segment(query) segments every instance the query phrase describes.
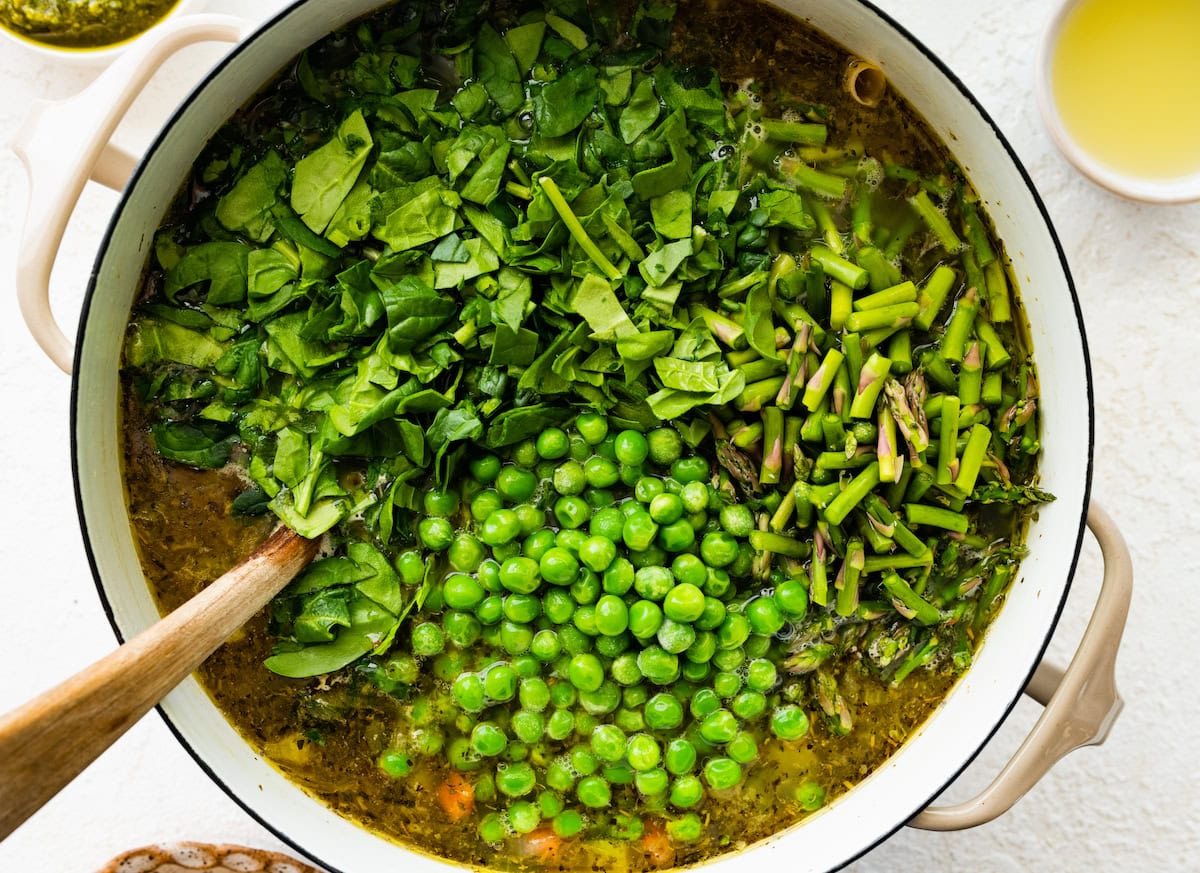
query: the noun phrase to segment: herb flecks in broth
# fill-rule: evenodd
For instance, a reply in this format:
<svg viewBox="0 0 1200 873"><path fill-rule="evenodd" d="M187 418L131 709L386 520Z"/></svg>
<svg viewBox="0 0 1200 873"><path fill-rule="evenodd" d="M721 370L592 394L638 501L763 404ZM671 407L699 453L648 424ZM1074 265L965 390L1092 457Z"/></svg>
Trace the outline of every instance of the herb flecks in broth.
<svg viewBox="0 0 1200 873"><path fill-rule="evenodd" d="M167 608L248 550L277 517L330 550L203 668L206 688L271 762L339 811L407 844L457 861L500 867L668 866L701 860L772 835L864 779L913 733L963 670L1016 572L1028 508L1050 498L1035 487L1038 387L1004 257L973 191L920 119L890 90L872 107L848 97L846 52L768 6L651 2L616 8L556 3L551 11L506 3L485 19L467 5L397 5L324 40L216 135L162 232L126 345L127 481L144 564Z"/></svg>

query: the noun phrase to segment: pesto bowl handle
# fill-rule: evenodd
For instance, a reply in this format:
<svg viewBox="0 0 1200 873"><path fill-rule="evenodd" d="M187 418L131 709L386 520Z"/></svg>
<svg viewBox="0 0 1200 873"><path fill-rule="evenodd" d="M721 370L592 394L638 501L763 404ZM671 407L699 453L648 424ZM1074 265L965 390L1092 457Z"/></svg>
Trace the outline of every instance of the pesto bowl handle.
<svg viewBox="0 0 1200 873"><path fill-rule="evenodd" d="M79 94L61 101L36 101L10 144L25 166L29 181L29 203L18 250L16 284L19 307L32 336L54 364L68 374L72 368L72 346L55 320L49 301L49 280L69 218L88 179L120 191L132 175L138 159L109 142L119 122L157 69L181 48L200 42L240 42L254 26L236 17L220 15L191 15L168 21L120 58Z"/></svg>
<svg viewBox="0 0 1200 873"><path fill-rule="evenodd" d="M989 822L1006 812L1040 780L1058 760L1079 747L1103 744L1124 705L1114 682L1116 658L1131 600L1133 572L1131 558L1124 540L1112 519L1093 502L1089 507L1087 524L1101 549L1104 565L1103 583L1092 617L1070 665L1065 670L1043 661L1026 688L1026 693L1046 707L1033 729L993 782L975 798L954 806L928 808L909 822L911 827L940 831L962 830Z"/></svg>

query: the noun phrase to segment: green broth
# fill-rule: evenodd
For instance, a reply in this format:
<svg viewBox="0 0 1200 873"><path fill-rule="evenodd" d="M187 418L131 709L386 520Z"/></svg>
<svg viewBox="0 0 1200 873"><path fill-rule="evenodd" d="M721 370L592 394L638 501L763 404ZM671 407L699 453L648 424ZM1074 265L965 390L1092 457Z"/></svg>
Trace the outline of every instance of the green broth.
<svg viewBox="0 0 1200 873"><path fill-rule="evenodd" d="M157 24L178 4L179 0L121 0L99 3L82 0L0 0L0 26L30 41L58 48L85 50L103 48L132 39Z"/></svg>
<svg viewBox="0 0 1200 873"><path fill-rule="evenodd" d="M438 18L439 46L414 36L410 6L395 6L329 37L236 115L206 147L162 230L131 324L125 372L125 469L131 515L146 572L164 610L176 607L265 537L275 513L312 536L332 527L329 545L338 558L299 580L200 669L204 687L252 745L293 780L343 814L410 847L466 864L504 869L639 869L696 863L783 831L865 779L919 728L965 668L1018 567L1029 507L1049 497L1034 489L1038 451L1037 381L1003 250L963 174L912 108L891 90L875 108L851 101L842 84L848 52L773 7L714 0L679 4L667 56L639 51L627 30L661 42L664 4L596 6L589 26L619 42L603 62L570 3L533 47L512 36L513 53L532 69L532 101L497 86L484 95L460 50L481 32L474 19ZM620 769L547 797L541 826L528 803L488 792L516 743L518 704L494 702L478 717L455 678L499 660L515 665L536 629L601 658L546 657L532 668L554 688L593 688L604 676L684 698L683 726L653 726L637 694L531 746L531 774L545 790L555 762L581 742L604 754L637 733L641 767L691 729L711 737L691 776L673 771L671 791L642 798ZM571 555L508 576L509 636L468 628L485 576L473 566L490 554L507 573L513 508L530 503L536 533L601 568L615 555L666 568L678 552L699 565L649 574L605 602ZM506 315L526 331L506 341L479 300L496 298L484 214L456 217L473 173L498 187L470 193L504 226L502 252L535 287L529 304ZM326 415L347 435L397 370L427 372L401 434L363 425L364 443L327 438ZM581 209L580 165L611 174L635 214L601 224ZM639 369L630 353L558 387L577 348L599 361L629 332L669 338ZM458 115L507 128L461 165L455 188L433 178L457 146ZM607 504L645 505L588 551L559 533ZM366 294L334 296L359 274L391 270L401 249L415 253L400 272L380 276L388 311ZM395 642L379 654L331 660L327 640L380 639L392 618ZM699 639L711 626L717 646L760 659L761 698L736 699L752 674ZM493 545L464 548L468 578L443 587L456 531L471 531ZM498 34L541 22L537 8L504 2L488 17ZM360 166L383 193L351 221ZM444 599L455 601L464 645L443 647ZM664 131L678 114L695 145L686 161ZM574 105L600 79L611 117ZM514 243L558 234L559 262ZM636 109L638 86L652 85L688 105L669 116L653 89ZM681 272L664 314L655 269ZM692 572L721 613L705 627ZM724 239L722 267L703 266L705 239ZM474 805L460 818L447 787L465 783ZM534 422L508 440L497 422L512 414ZM622 380L643 386L639 399L599 390ZM255 259L252 279L226 259L249 248ZM622 125L629 149L596 134L602 124ZM258 203L294 181L291 205ZM471 502L503 463L498 494ZM487 63L502 69L509 50L492 42ZM537 99L545 79L560 85L557 100ZM315 164L333 168L308 198ZM389 350L368 362L362 336ZM662 183L684 163L700 175ZM565 294L591 288L577 312ZM620 667L616 639L638 658ZM380 382L350 384L371 366ZM470 736L484 755L461 756ZM568 612L549 618L555 595Z"/></svg>

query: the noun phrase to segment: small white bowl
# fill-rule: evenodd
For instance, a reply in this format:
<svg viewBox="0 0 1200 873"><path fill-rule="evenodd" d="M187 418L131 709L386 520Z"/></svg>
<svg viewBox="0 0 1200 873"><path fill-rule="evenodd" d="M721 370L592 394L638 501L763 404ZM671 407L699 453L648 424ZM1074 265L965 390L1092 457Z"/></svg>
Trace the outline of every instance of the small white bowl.
<svg viewBox="0 0 1200 873"><path fill-rule="evenodd" d="M1173 179L1149 179L1120 173L1099 162L1079 144L1074 141L1063 123L1055 101L1052 77L1054 54L1066 18L1082 0L1062 0L1045 32L1038 56L1035 87L1039 108L1043 121L1060 152L1087 177L1100 186L1125 198L1148 203L1175 204L1200 201L1200 173Z"/></svg>
<svg viewBox="0 0 1200 873"><path fill-rule="evenodd" d="M178 0L175 6L150 28L127 40L107 46L96 48L80 48L58 47L26 38L0 25L0 37L43 59L85 68L106 66L122 53L155 31L167 21L182 15L198 11L205 5L206 0Z"/></svg>

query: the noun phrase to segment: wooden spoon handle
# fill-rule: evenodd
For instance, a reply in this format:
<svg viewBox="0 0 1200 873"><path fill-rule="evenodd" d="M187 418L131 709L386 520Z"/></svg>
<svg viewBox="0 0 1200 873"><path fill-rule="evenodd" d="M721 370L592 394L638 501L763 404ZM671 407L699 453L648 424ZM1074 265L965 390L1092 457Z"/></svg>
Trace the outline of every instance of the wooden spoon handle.
<svg viewBox="0 0 1200 873"><path fill-rule="evenodd" d="M173 612L91 666L0 719L0 841L6 837L83 770L258 611L314 557L318 545L281 526L256 551Z"/></svg>

